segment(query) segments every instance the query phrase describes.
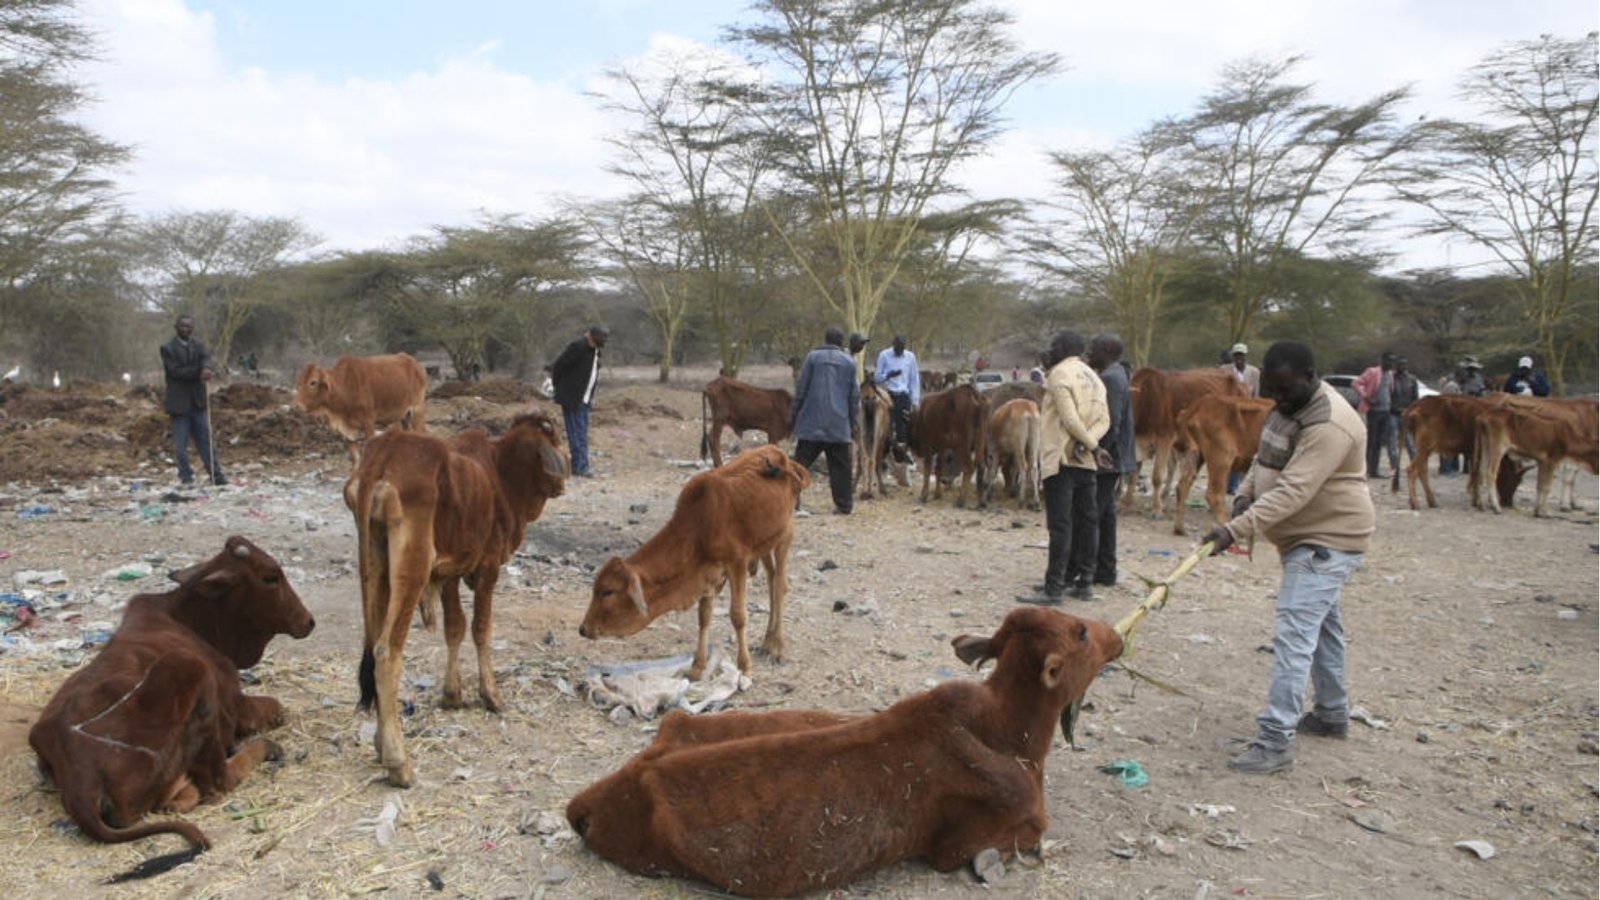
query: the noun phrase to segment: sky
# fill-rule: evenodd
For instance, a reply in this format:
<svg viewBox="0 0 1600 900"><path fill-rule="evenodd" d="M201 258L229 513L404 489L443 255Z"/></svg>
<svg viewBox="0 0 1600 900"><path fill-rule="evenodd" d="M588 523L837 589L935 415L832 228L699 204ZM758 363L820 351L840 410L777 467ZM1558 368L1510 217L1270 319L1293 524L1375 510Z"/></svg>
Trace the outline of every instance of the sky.
<svg viewBox="0 0 1600 900"><path fill-rule="evenodd" d="M724 27L751 18L742 0L260 0L78 0L87 25L99 36L101 59L81 71L97 101L83 116L101 135L134 148L134 160L116 174L128 208L141 215L216 209L295 218L323 239L322 251L376 249L446 226L470 225L482 214L553 215L562 197L610 197L624 188L603 170L615 128L590 96L610 67L633 66L665 50L717 43ZM1228 62L1301 53L1308 60L1297 72L1326 101L1352 103L1409 83L1414 93L1401 115L1466 116L1455 86L1465 69L1505 43L1545 33L1572 38L1600 28L1600 10L1592 0L1131 0L1115 3L1064 0L1004 0L1022 48L1061 54L1063 72L1019 90L1005 110L1011 128L988 154L958 175L978 197L1041 198L1049 193L1048 151L1107 147L1162 118L1191 112ZM1471 254L1436 239L1409 247L1393 267L1471 264Z"/></svg>

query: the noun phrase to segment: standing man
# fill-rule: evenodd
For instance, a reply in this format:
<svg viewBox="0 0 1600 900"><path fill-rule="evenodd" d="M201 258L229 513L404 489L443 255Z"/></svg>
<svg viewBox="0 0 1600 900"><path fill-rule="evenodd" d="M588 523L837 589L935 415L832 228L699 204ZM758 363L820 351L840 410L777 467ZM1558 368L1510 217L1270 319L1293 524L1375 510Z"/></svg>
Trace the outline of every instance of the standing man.
<svg viewBox="0 0 1600 900"><path fill-rule="evenodd" d="M1381 357L1380 364L1367 369L1353 381L1352 385L1361 398L1360 410L1366 417L1366 447L1367 474L1369 478L1380 478L1379 463L1381 451L1388 445L1389 430L1392 423L1390 413L1393 405L1394 383L1393 371L1395 355L1386 350ZM1391 451L1390 460L1392 468L1399 468L1396 457Z"/></svg>
<svg viewBox="0 0 1600 900"><path fill-rule="evenodd" d="M1260 368L1247 363L1248 347L1243 343L1237 343L1231 347L1231 362L1223 366L1229 370L1245 389L1247 396L1254 397L1260 396Z"/></svg>
<svg viewBox="0 0 1600 900"><path fill-rule="evenodd" d="M1403 413L1419 398L1419 383L1417 378L1408 371L1408 358L1401 356L1395 357L1394 380L1394 389L1387 440L1388 453L1392 462L1398 459L1401 440ZM1411 435L1405 434L1403 440L1405 451L1413 459L1416 453L1415 444ZM1398 470L1398 462L1394 466Z"/></svg>
<svg viewBox="0 0 1600 900"><path fill-rule="evenodd" d="M1528 396L1548 397L1550 392L1549 383L1544 373L1533 369L1533 359L1527 355L1518 360L1517 367L1507 378L1503 386L1504 393Z"/></svg>
<svg viewBox="0 0 1600 900"><path fill-rule="evenodd" d="M1097 514L1097 551L1092 581L1094 585L1113 586L1117 580L1116 550L1117 546L1117 488L1122 474L1136 471L1137 465L1130 385L1127 370L1120 362L1124 346L1116 334L1104 333L1095 336L1090 343L1088 365L1098 372L1105 389L1109 426L1099 443L1095 491Z"/></svg>
<svg viewBox="0 0 1600 900"><path fill-rule="evenodd" d="M902 335L895 335L891 347L879 353L873 379L884 386L892 400L892 426L895 458L903 462L908 461L909 417L912 409L920 405L921 395L920 376L916 356L906 348L906 338Z"/></svg>
<svg viewBox="0 0 1600 900"><path fill-rule="evenodd" d="M849 338L849 354L853 357L857 357L862 355L869 341L868 336L860 332L852 332Z"/></svg>
<svg viewBox="0 0 1600 900"><path fill-rule="evenodd" d="M213 361L209 350L199 339L193 338L194 320L190 315L180 315L175 322L175 336L159 349L165 376L164 408L169 416L180 483L191 486L194 475L188 456L188 446L191 436L212 485L223 485L228 482L214 458L210 438L206 383L213 378Z"/></svg>
<svg viewBox="0 0 1600 900"><path fill-rule="evenodd" d="M548 368L553 383L555 400L561 406L567 435L573 476L592 477L587 438L589 414L601 364L601 352L609 337L609 329L597 324L590 327L582 337L570 343Z"/></svg>
<svg viewBox="0 0 1600 900"><path fill-rule="evenodd" d="M1230 769L1250 773L1269 773L1293 766L1295 733L1343 739L1348 731L1349 704L1346 684L1345 643L1339 606L1341 587L1360 564L1375 527L1375 512L1364 476L1365 427L1356 411L1316 375L1312 351L1301 342L1274 343L1263 360L1262 394L1276 403L1266 419L1257 454L1233 505L1233 519L1204 535L1217 555L1234 543L1261 535L1274 542L1280 553L1283 572L1276 601L1273 641L1274 659L1266 706L1257 717L1257 738L1228 763ZM1313 688L1313 710L1301 715L1308 674Z"/></svg>
<svg viewBox="0 0 1600 900"><path fill-rule="evenodd" d="M797 378L791 411L796 447L793 458L808 469L820 454L826 454L835 515L848 515L853 511L852 452L860 403L860 392L854 360L844 349L843 329L830 326L825 331L824 343L808 353L802 364Z"/></svg>
<svg viewBox="0 0 1600 900"><path fill-rule="evenodd" d="M1041 414L1041 465L1043 497L1049 537L1045 581L1034 596L1017 598L1025 602L1058 605L1069 588L1075 599L1092 600L1091 580L1096 560L1096 497L1097 447L1110 425L1103 382L1082 358L1086 342L1076 331L1060 331L1054 337L1044 359L1047 369Z"/></svg>

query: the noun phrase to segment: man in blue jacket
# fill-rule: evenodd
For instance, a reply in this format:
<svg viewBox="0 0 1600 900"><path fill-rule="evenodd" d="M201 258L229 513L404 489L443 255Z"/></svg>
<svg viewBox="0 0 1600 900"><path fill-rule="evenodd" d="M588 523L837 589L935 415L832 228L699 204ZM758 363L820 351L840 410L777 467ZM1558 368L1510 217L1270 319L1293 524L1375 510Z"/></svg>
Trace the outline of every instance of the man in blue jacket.
<svg viewBox="0 0 1600 900"><path fill-rule="evenodd" d="M830 486L836 514L849 515L853 508L853 492L851 455L860 401L860 390L854 360L844 349L844 331L831 325L825 332L824 343L808 353L803 362L796 382L791 411L796 447L793 459L808 468L821 454L826 453Z"/></svg>

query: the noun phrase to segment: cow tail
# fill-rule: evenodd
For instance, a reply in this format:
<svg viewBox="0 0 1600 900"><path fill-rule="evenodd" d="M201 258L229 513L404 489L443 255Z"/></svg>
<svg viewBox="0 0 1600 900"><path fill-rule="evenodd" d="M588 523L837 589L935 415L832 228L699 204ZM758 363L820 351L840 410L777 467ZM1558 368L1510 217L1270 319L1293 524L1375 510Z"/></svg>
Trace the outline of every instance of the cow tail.
<svg viewBox="0 0 1600 900"><path fill-rule="evenodd" d="M386 559L386 555L378 552L373 544L372 513L372 500L373 486L368 478L360 483L354 507L358 537L358 567L362 600L363 638L363 651L358 670L358 710L371 711L376 699L374 644L376 625L382 619L382 611L374 608L383 594L379 587L378 579L387 577L387 572L379 569Z"/></svg>
<svg viewBox="0 0 1600 900"><path fill-rule="evenodd" d="M89 791L62 785L62 800L68 814L87 834L104 843L123 843L161 834L178 834L190 843L189 848L145 860L127 871L108 877L104 883L111 884L147 878L163 873L192 860L209 848L210 842L197 825L187 821L167 820L145 823L125 828L114 828L105 822L100 809L101 798L98 791Z"/></svg>
<svg viewBox="0 0 1600 900"><path fill-rule="evenodd" d="M703 461L707 459L709 455L709 429L708 425L709 411L708 413L709 400L708 396L703 390L702 395L702 439L700 447L700 460Z"/></svg>

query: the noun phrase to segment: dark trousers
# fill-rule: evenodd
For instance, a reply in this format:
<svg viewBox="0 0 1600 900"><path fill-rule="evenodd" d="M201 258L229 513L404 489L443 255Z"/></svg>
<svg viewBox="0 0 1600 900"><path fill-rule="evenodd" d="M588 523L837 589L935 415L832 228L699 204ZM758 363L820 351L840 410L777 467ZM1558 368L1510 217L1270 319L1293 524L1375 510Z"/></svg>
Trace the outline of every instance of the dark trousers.
<svg viewBox="0 0 1600 900"><path fill-rule="evenodd" d="M1096 543L1097 547L1093 581L1098 584L1114 584L1117 576L1116 552L1117 548L1117 506L1116 499L1120 473L1114 472L1097 472L1095 491L1097 514Z"/></svg>
<svg viewBox="0 0 1600 900"><path fill-rule="evenodd" d="M836 511L850 513L853 507L851 442L824 442L798 439L793 459L808 469L819 455L826 454L830 489Z"/></svg>
<svg viewBox="0 0 1600 900"><path fill-rule="evenodd" d="M192 438L209 480L218 483L223 481L220 466L214 466L213 461L207 410L197 409L185 414L170 415L175 455L180 481L186 484L193 482L194 474L188 455L188 445Z"/></svg>
<svg viewBox="0 0 1600 900"><path fill-rule="evenodd" d="M1385 448L1389 447L1391 468L1398 468L1398 461L1394 449L1389 443L1390 430L1393 424L1393 418L1389 410L1369 410L1367 414L1367 430L1366 463L1369 477L1379 475L1380 456Z"/></svg>
<svg viewBox="0 0 1600 900"><path fill-rule="evenodd" d="M1090 469L1062 466L1057 473L1043 479L1042 485L1047 527L1049 536L1045 585L1046 593L1058 593L1075 584L1087 584L1091 579L1097 553L1097 526L1096 473Z"/></svg>
<svg viewBox="0 0 1600 900"><path fill-rule="evenodd" d="M908 392L891 394L892 405L891 416L892 433L894 442L898 444L907 444L909 439L909 419L912 407L911 396Z"/></svg>
<svg viewBox="0 0 1600 900"><path fill-rule="evenodd" d="M563 407L563 418L568 441L572 474L576 476L588 476L590 467L589 462L587 437L590 405L580 404L571 408Z"/></svg>

